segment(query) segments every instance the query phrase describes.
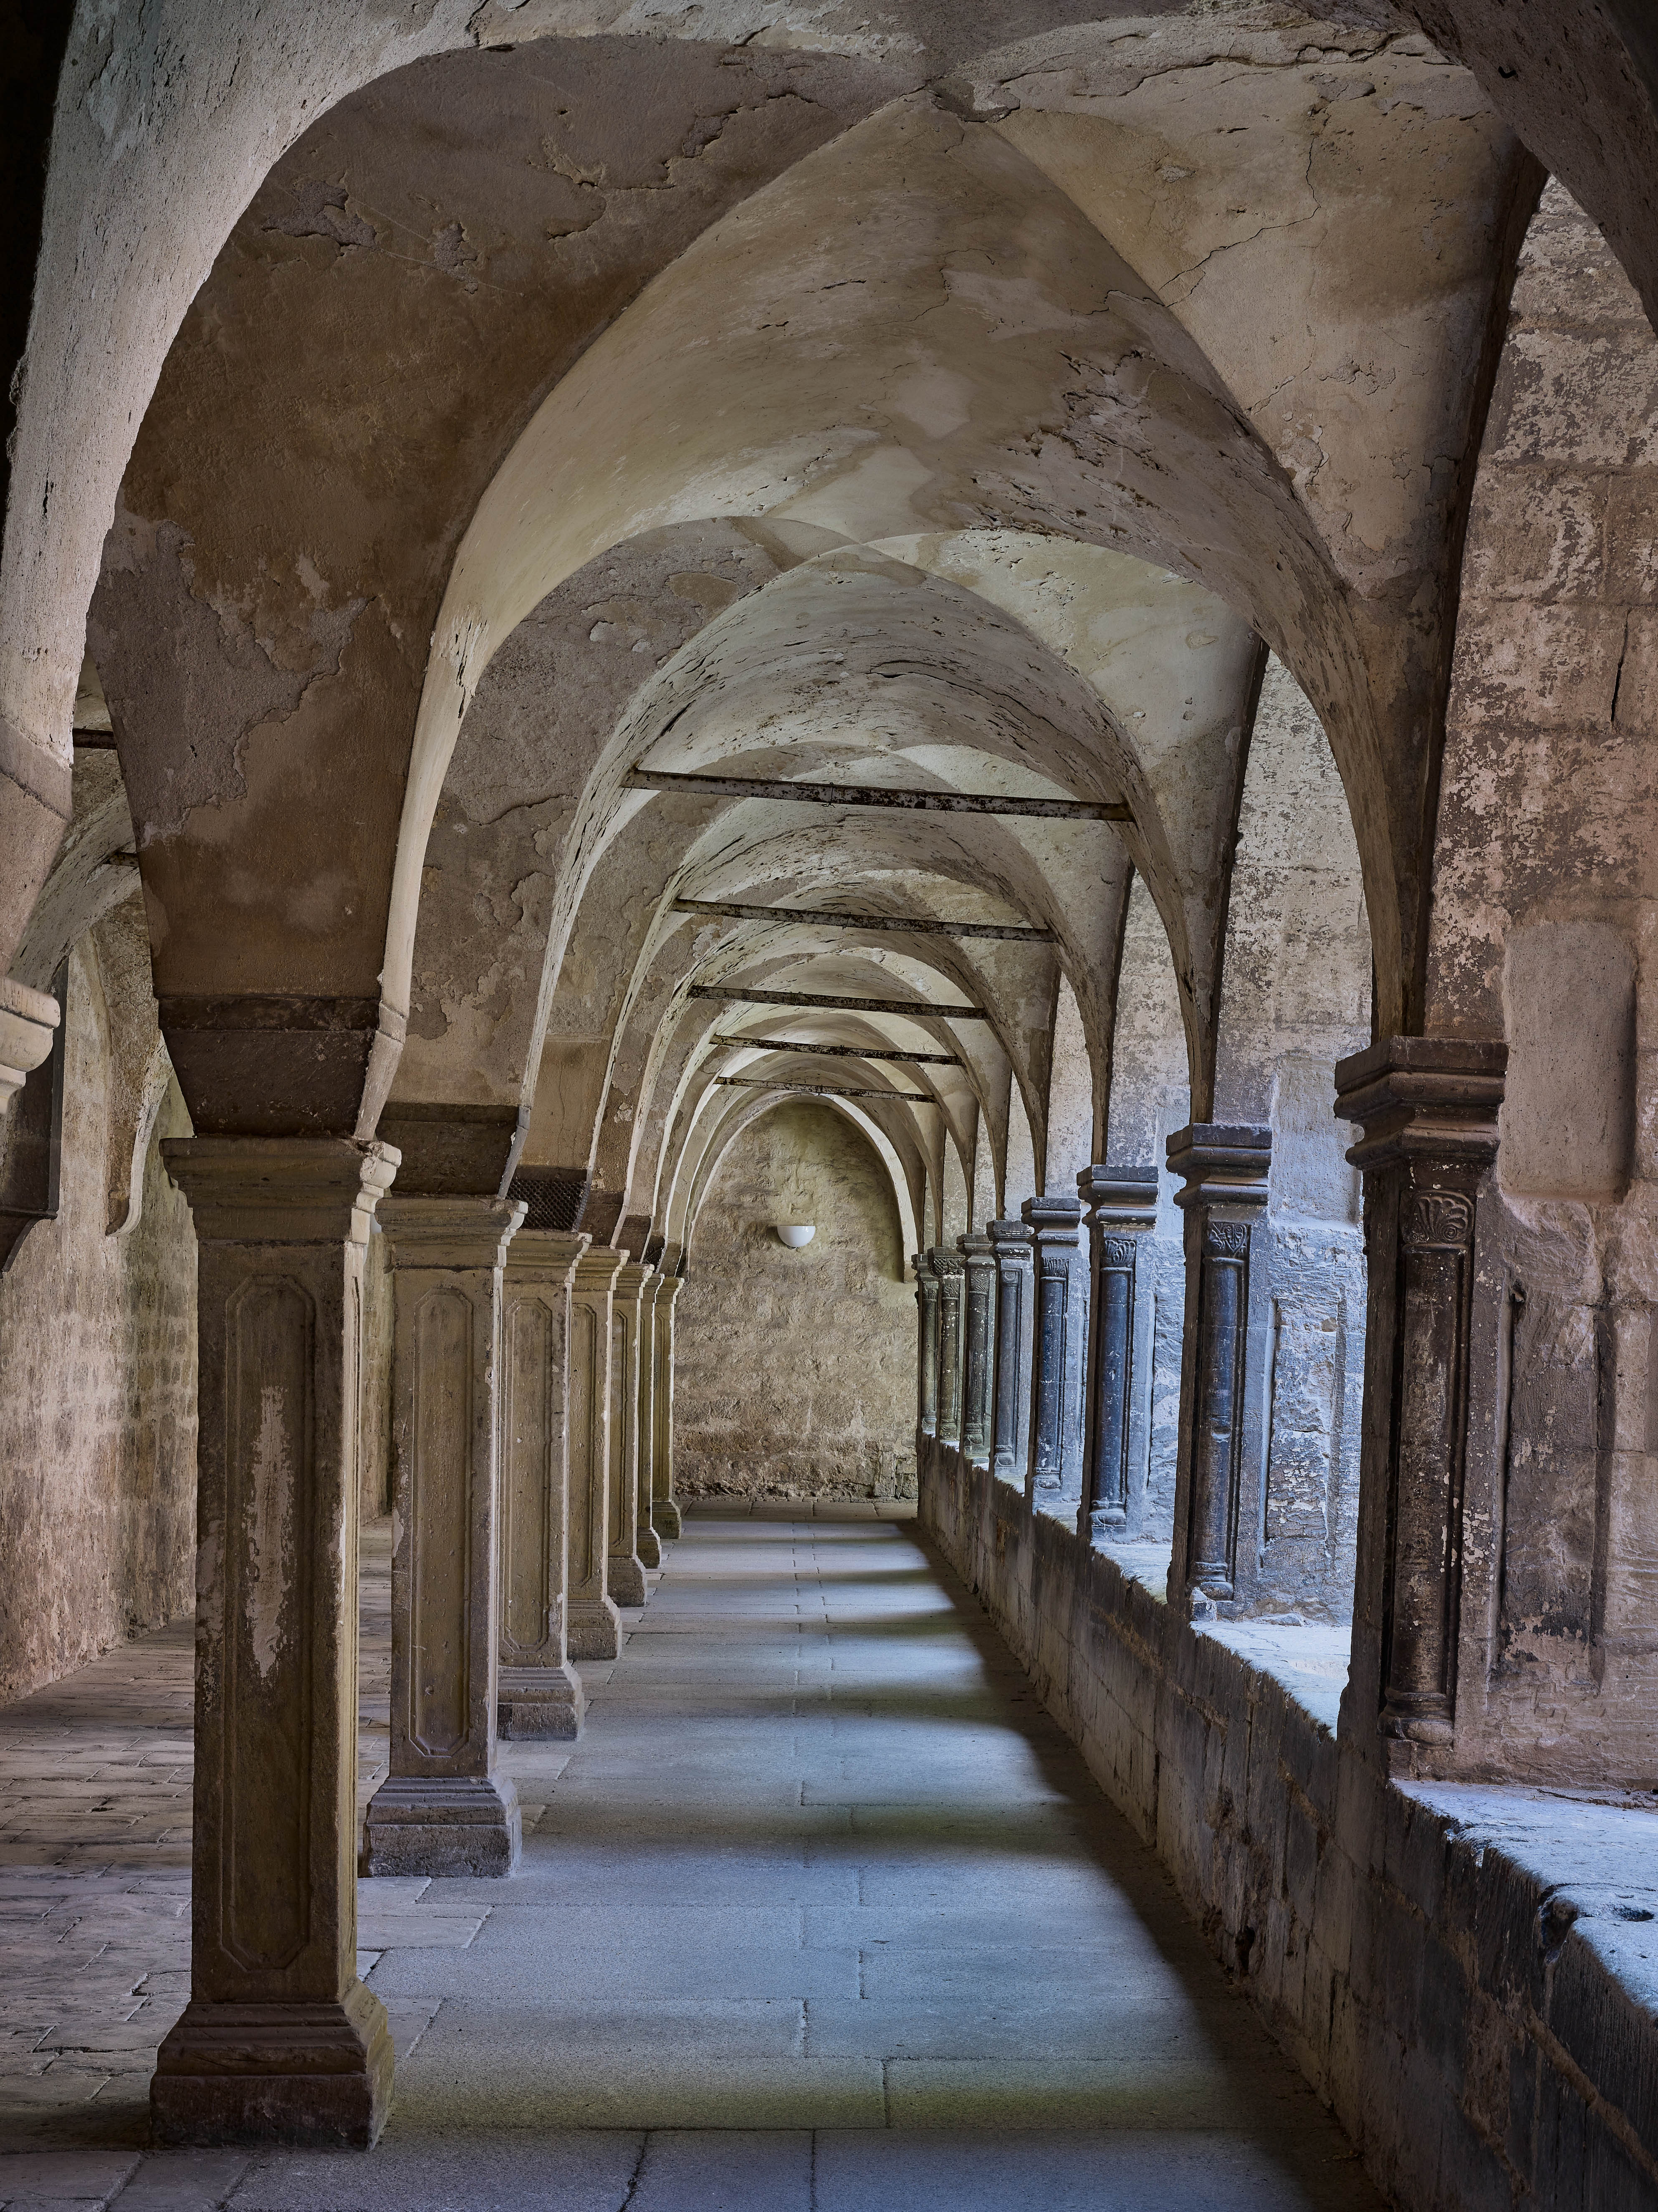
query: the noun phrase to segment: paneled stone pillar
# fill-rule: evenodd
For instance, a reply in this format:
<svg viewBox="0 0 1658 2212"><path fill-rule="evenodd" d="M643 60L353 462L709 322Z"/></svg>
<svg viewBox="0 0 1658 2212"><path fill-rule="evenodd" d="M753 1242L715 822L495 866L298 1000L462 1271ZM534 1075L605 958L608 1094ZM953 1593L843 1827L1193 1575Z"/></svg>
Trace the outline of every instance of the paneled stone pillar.
<svg viewBox="0 0 1658 2212"><path fill-rule="evenodd" d="M1175 1200L1184 1212L1187 1281L1175 1517L1169 1594L1200 1613L1222 1605L1233 1613L1244 1606L1260 1548L1266 1411L1264 1296L1251 1262L1253 1243L1263 1233L1271 1158L1271 1130L1265 1127L1190 1124L1168 1139L1169 1165L1185 1182Z"/></svg>
<svg viewBox="0 0 1658 2212"><path fill-rule="evenodd" d="M647 1568L661 1566L660 1532L653 1522L654 1486L656 1358L655 1352L656 1304L665 1280L653 1266L641 1290L639 1308L639 1360L635 1424L637 1473L636 1487L637 1536L640 1555Z"/></svg>
<svg viewBox="0 0 1658 2212"><path fill-rule="evenodd" d="M682 1516L673 1492L674 1310L683 1279L675 1275L661 1279L654 1309L654 1376L653 1398L653 1428L652 1522L660 1539L671 1540L682 1534Z"/></svg>
<svg viewBox="0 0 1658 2212"><path fill-rule="evenodd" d="M156 2139L164 2144L259 2141L367 2147L380 2133L392 2091L392 2057L384 2008L356 1976L355 1798L357 1747L357 1395L363 1256L372 1216L399 1161L392 1148L335 1139L214 1138L168 1140L162 1148L170 1174L190 1201L198 1245L199 1443L191 2002L162 2044L150 2094Z"/></svg>
<svg viewBox="0 0 1658 2212"><path fill-rule="evenodd" d="M938 1443L957 1447L960 1443L962 1419L962 1321L965 1272L961 1255L947 1247L931 1248L928 1254L938 1286L938 1420L936 1432Z"/></svg>
<svg viewBox="0 0 1658 2212"><path fill-rule="evenodd" d="M621 1650L618 1606L609 1588L612 1398L610 1366L613 1354L612 1305L615 1279L623 1262L620 1250L601 1247L587 1251L575 1267L571 1304L569 1405L570 1448L569 1594L567 1634L568 1649L574 1659L610 1660Z"/></svg>
<svg viewBox="0 0 1658 2212"><path fill-rule="evenodd" d="M1364 1456L1352 1689L1374 1699L1393 1763L1408 1771L1421 1754L1447 1752L1455 1743L1472 1348L1474 1336L1475 1247L1482 1183L1497 1157L1507 1048L1500 1042L1391 1037L1337 1065L1337 1116L1361 1125L1363 1134L1347 1158L1363 1172L1368 1279ZM1364 1648L1379 1644L1379 1676Z"/></svg>
<svg viewBox="0 0 1658 2212"><path fill-rule="evenodd" d="M496 1774L500 1462L503 1278L507 1249L525 1210L524 1204L471 1195L386 1200L380 1209L394 1284L392 1628L390 1773L368 1805L366 1862L370 1875L496 1875L509 1872L519 1853L519 1814L514 1785ZM537 1387L544 1408L553 1400L552 1379L543 1359Z"/></svg>
<svg viewBox="0 0 1658 2212"><path fill-rule="evenodd" d="M1034 1335L1034 1244L1030 1230L1023 1220L992 1221L987 1227L998 1273L991 1469L999 1479L1024 1488L1029 1457L1030 1395Z"/></svg>
<svg viewBox="0 0 1658 2212"><path fill-rule="evenodd" d="M958 1240L965 1267L962 1451L971 1465L987 1465L990 1458L993 1360L993 1325L997 1268L993 1249L988 1236L974 1231Z"/></svg>
<svg viewBox="0 0 1658 2212"><path fill-rule="evenodd" d="M520 1230L507 1251L504 1287L501 1509L502 1532L497 1715L500 1734L509 1738L569 1738L578 1734L583 1706L582 1686L568 1657L569 1565L583 1472L583 1413L572 1407L572 1280L589 1240L581 1234Z"/></svg>
<svg viewBox="0 0 1658 2212"><path fill-rule="evenodd" d="M1157 1178L1156 1168L1117 1168L1093 1165L1078 1176L1079 1196L1087 1206L1091 1268L1088 1404L1083 1508L1078 1531L1087 1540L1122 1536L1127 1527L1139 1244L1156 1224Z"/></svg>
<svg viewBox="0 0 1658 2212"><path fill-rule="evenodd" d="M640 1393L641 1302L653 1271L616 1252L619 1265L611 1299L610 1463L610 1525L607 1587L618 1606L643 1606L647 1596L646 1566L659 1565L659 1546L653 1531L641 1528L639 1518L638 1407Z"/></svg>
<svg viewBox="0 0 1658 2212"><path fill-rule="evenodd" d="M1034 1502L1049 1512L1069 1507L1074 1515L1080 1504L1084 1461L1084 1402L1087 1349L1086 1256L1080 1229L1081 1208L1078 1200L1060 1195L1027 1200L1022 1210L1033 1237L1035 1300L1029 1493Z"/></svg>
<svg viewBox="0 0 1658 2212"><path fill-rule="evenodd" d="M917 1421L920 1432L929 1437L935 1433L937 1424L938 1377L937 1360L938 1341L938 1285L926 1254L920 1251L911 1256L915 1275L918 1322Z"/></svg>

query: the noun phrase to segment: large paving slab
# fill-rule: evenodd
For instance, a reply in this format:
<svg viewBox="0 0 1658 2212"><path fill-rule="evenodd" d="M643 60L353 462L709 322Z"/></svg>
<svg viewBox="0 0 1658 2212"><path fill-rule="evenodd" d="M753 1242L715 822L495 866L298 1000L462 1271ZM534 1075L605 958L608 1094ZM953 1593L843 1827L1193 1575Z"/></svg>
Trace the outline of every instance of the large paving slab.
<svg viewBox="0 0 1658 2212"><path fill-rule="evenodd" d="M361 1966L387 2004L399 2053L397 2098L382 2144L371 2155L149 2154L144 2101L155 2046L187 1990L190 1652L183 1630L163 1631L0 1715L0 1919L8 1937L0 2023L0 2208L118 2205L128 2212L458 2212L534 2206L577 2212L861 2212L1133 2207L1135 2212L1362 2212L1378 2204L1342 2136L1212 1962L1154 1860L1111 1810L984 1620L893 1511L835 1517L819 1512L693 1517L614 1663L585 1669L590 1718L577 1746L513 1745L506 1756L526 1807L523 1869L511 1880L365 1881L359 1893ZM378 1530L365 1545L361 1790L385 1759L386 1543Z"/></svg>

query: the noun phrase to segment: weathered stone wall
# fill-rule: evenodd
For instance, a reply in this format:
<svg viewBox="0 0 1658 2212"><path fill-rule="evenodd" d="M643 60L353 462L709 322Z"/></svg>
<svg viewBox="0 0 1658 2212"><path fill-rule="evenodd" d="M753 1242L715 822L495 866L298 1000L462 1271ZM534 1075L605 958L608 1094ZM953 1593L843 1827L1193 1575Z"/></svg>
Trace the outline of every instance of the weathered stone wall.
<svg viewBox="0 0 1658 2212"><path fill-rule="evenodd" d="M142 1203L136 1225L118 1235L106 1229L112 1142L132 1141L111 1050L111 1017L94 932L81 939L70 960L59 1215L30 1228L0 1284L0 1699L21 1696L191 1606L193 1586L196 1471L195 1240L187 1206L161 1165L159 1139L190 1133L177 1086L170 1085L143 1161Z"/></svg>
<svg viewBox="0 0 1658 2212"><path fill-rule="evenodd" d="M1470 1425L1456 1746L1459 1770L1564 1782L1649 1782L1658 1651L1652 1595L1658 1568L1658 1275L1653 1268L1658 1183L1651 1066L1652 949L1658 929L1658 813L1652 769L1658 698L1658 340L1594 225L1552 185L1526 241L1476 483L1441 790L1427 1025L1430 1033L1508 1040L1509 1064L1496 1182L1481 1206L1476 1360Z"/></svg>
<svg viewBox="0 0 1658 2212"><path fill-rule="evenodd" d="M904 1260L890 1185L873 1151L846 1119L828 1107L797 1100L763 1114L736 1139L718 1172L691 1236L687 1279L676 1307L675 1486L683 1497L718 1494L841 1497L914 1495L915 1291L903 1281ZM783 1247L774 1230L781 1222L814 1223L817 1237L798 1252Z"/></svg>
<svg viewBox="0 0 1658 2212"><path fill-rule="evenodd" d="M1183 1625L1150 1584L957 1455L920 1438L921 1522L985 1607L1106 1792L1162 1859L1217 1954L1350 2134L1374 2179L1413 2212L1637 2211L1658 2201L1658 1990L1645 1931L1657 1905L1648 1813L1606 1804L1568 1805L1537 1791L1392 1783L1338 1744L1333 1724L1345 1654L1339 1631L1242 1624L1206 1631Z"/></svg>

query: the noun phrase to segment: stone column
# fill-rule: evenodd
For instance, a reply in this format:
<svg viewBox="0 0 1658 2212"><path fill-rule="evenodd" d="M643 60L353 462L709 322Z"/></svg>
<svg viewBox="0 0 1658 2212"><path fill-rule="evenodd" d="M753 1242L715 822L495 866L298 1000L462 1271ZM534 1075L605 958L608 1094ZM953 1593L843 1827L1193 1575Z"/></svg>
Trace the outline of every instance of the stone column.
<svg viewBox="0 0 1658 2212"><path fill-rule="evenodd" d="M1091 1268L1088 1405L1083 1507L1078 1533L1088 1541L1121 1536L1127 1531L1139 1243L1156 1224L1157 1178L1156 1168L1112 1168L1094 1164L1078 1176L1079 1196L1087 1206Z"/></svg>
<svg viewBox="0 0 1658 2212"><path fill-rule="evenodd" d="M1394 1763L1408 1769L1419 1747L1443 1753L1455 1741L1477 1228L1481 1187L1497 1157L1507 1051L1502 1042L1392 1037L1337 1065L1337 1116L1362 1125L1363 1137L1346 1157L1363 1172L1368 1278L1364 1455L1352 1693L1363 1686Z"/></svg>
<svg viewBox="0 0 1658 2212"><path fill-rule="evenodd" d="M616 1277L624 1261L621 1250L601 1246L586 1253L575 1266L571 1310L569 1364L570 1486L568 1650L575 1659L607 1660L616 1657L621 1644L618 1607L609 1589L611 1425L612 1303Z"/></svg>
<svg viewBox="0 0 1658 2212"><path fill-rule="evenodd" d="M987 1465L990 1458L993 1359L993 1323L997 1269L993 1247L987 1235L974 1231L958 1240L965 1269L964 1318L963 1452L970 1465Z"/></svg>
<svg viewBox="0 0 1658 2212"><path fill-rule="evenodd" d="M654 1401L656 1375L655 1340L655 1308L664 1279L653 1266L641 1291L638 1322L639 1358L635 1422L637 1475L636 1486L637 1540L641 1559L648 1568L659 1568L662 1563L660 1532L653 1523L655 1428Z"/></svg>
<svg viewBox="0 0 1658 2212"><path fill-rule="evenodd" d="M654 1372L653 1398L653 1428L652 1522L660 1539L673 1540L683 1533L681 1511L673 1494L673 1423L674 1310L683 1280L676 1275L661 1278L654 1308Z"/></svg>
<svg viewBox="0 0 1658 2212"><path fill-rule="evenodd" d="M583 1413L573 1406L572 1283L589 1240L584 1234L519 1230L507 1251L504 1285L501 1505L502 1533L497 1722L501 1735L510 1739L568 1739L578 1735L584 1702L580 1680L569 1663L569 1568L585 1473Z"/></svg>
<svg viewBox="0 0 1658 2212"><path fill-rule="evenodd" d="M1076 1199L1046 1195L1026 1200L1022 1212L1033 1239L1035 1297L1029 1495L1047 1510L1069 1506L1074 1514L1080 1505L1084 1457L1084 1397L1087 1351L1086 1259L1080 1230L1081 1207Z"/></svg>
<svg viewBox="0 0 1658 2212"><path fill-rule="evenodd" d="M373 1875L501 1875L512 1870L519 1852L519 1815L515 1786L496 1772L503 1274L507 1249L525 1210L523 1203L471 1195L386 1200L380 1209L394 1284L392 1628L390 1773L368 1805L365 1869ZM545 1402L551 1383L544 1370L538 1384Z"/></svg>
<svg viewBox="0 0 1658 2212"><path fill-rule="evenodd" d="M918 1316L918 1428L922 1434L930 1437L936 1432L938 1405L938 1284L926 1254L920 1251L911 1256L915 1273Z"/></svg>
<svg viewBox="0 0 1658 2212"><path fill-rule="evenodd" d="M1247 1601L1259 1548L1266 1401L1262 1318L1252 1313L1252 1244L1263 1233L1271 1158L1271 1130L1261 1127L1189 1125L1167 1139L1169 1167L1185 1180L1175 1202L1183 1210L1187 1279L1175 1533L1169 1593L1199 1614L1222 1604L1236 1613Z"/></svg>
<svg viewBox="0 0 1658 2212"><path fill-rule="evenodd" d="M355 1797L357 1751L357 1395L363 1256L372 1215L399 1161L391 1147L349 1142L210 1137L165 1142L167 1167L191 1205L197 1239L199 1437L191 2002L162 2044L150 2094L155 2138L164 2144L262 2141L367 2148L380 2131L392 2092L392 2057L384 2008L356 1976Z"/></svg>
<svg viewBox="0 0 1658 2212"><path fill-rule="evenodd" d="M992 1469L996 1477L1023 1489L1029 1458L1030 1398L1034 1336L1034 1247L1031 1231L1023 1220L993 1221L987 1226L998 1273L993 1399Z"/></svg>
<svg viewBox="0 0 1658 2212"><path fill-rule="evenodd" d="M959 1445L962 1423L962 1314L965 1273L961 1255L947 1247L930 1249L928 1255L938 1286L938 1442L954 1447Z"/></svg>
<svg viewBox="0 0 1658 2212"><path fill-rule="evenodd" d="M643 1606L647 1597L647 1565L659 1565L659 1546L653 1531L640 1527L637 1417L640 1390L640 1313L642 1293L653 1271L617 1251L618 1269L611 1298L610 1438L610 1523L607 1587L618 1606Z"/></svg>

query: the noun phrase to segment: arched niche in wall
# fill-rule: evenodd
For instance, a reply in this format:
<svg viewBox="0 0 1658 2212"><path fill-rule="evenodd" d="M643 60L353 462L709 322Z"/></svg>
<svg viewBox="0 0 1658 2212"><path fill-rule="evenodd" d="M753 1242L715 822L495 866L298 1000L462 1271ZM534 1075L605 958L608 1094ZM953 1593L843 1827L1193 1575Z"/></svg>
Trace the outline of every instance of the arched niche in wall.
<svg viewBox="0 0 1658 2212"><path fill-rule="evenodd" d="M915 1304L903 1275L914 1227L868 1127L832 1100L780 1094L740 1118L700 1194L683 1289L676 1307L675 1485L680 1496L884 1497L914 1494ZM775 1232L784 1220L812 1224L816 1235L799 1249L786 1249Z"/></svg>

